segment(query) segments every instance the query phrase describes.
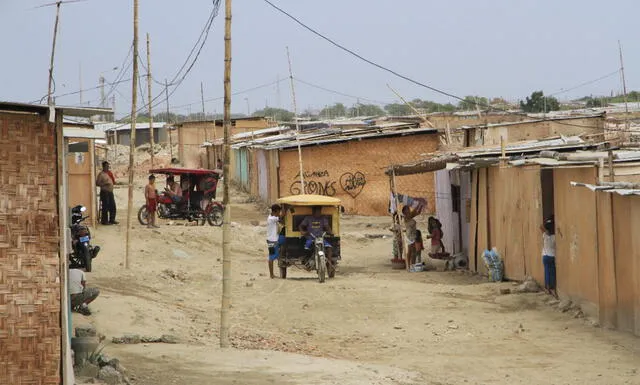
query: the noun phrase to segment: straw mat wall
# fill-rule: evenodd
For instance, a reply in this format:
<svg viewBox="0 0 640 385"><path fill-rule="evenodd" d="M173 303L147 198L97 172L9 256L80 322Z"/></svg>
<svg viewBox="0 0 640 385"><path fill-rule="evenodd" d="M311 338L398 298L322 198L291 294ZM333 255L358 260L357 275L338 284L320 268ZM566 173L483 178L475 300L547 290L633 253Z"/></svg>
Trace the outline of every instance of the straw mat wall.
<svg viewBox="0 0 640 385"><path fill-rule="evenodd" d="M60 316L60 289L59 277L57 191L56 185L57 163L54 129L43 117L27 114L12 114L0 112L0 382L4 384L60 384L61 323Z"/></svg>

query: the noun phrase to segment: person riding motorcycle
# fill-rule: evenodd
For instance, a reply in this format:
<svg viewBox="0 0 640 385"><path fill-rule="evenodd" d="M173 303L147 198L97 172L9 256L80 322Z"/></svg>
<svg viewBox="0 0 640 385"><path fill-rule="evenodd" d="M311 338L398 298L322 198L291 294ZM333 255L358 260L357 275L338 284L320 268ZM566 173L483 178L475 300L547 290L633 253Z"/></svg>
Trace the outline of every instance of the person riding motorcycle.
<svg viewBox="0 0 640 385"><path fill-rule="evenodd" d="M312 209L312 215L305 217L299 226L299 230L306 239L305 246L305 250L309 251L309 256L312 256L312 251L313 239L321 237L325 233L330 234L332 233L330 224L326 217L322 217L322 208L318 206L314 206ZM326 240L324 240L324 245L327 258L330 262L332 259L333 252L332 245Z"/></svg>

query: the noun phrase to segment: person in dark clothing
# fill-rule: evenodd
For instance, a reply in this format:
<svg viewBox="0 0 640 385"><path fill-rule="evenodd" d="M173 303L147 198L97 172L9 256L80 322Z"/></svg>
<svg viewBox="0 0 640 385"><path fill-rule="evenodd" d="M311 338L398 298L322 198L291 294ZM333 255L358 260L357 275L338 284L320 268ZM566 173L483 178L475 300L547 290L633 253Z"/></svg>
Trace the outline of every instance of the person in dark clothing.
<svg viewBox="0 0 640 385"><path fill-rule="evenodd" d="M100 199L102 208L101 213L101 224L106 225L119 224L115 219L116 215L116 205L113 191L115 182L115 178L113 174L110 170L110 166L109 162L105 161L102 164L102 171L97 175L96 184L100 189Z"/></svg>

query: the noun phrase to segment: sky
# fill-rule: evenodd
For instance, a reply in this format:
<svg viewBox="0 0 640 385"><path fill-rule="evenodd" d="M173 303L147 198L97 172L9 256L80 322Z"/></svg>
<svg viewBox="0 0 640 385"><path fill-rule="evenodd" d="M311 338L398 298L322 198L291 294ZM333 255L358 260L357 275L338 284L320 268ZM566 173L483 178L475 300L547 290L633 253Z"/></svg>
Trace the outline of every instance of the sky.
<svg viewBox="0 0 640 385"><path fill-rule="evenodd" d="M518 100L538 89L564 100L587 95L608 95L622 90L619 68L618 39L623 47L627 89L640 89L640 41L637 37L636 19L640 11L640 2L636 0L616 0L609 2L586 0L439 0L326 0L319 2L304 0L270 0L309 26L370 60L419 82L457 96L476 95ZM414 84L374 67L322 40L271 7L263 0L234 0L233 4L232 63L232 91L252 90L232 97L232 111L238 113L253 112L266 106L293 109L286 48L291 52L298 112L340 102L348 106L358 103L386 103L399 102L388 84L408 100L416 98L457 104L457 100ZM56 96L97 87L101 75L110 83L116 78L131 47L133 28L133 0L88 0L62 5L54 71ZM55 7L38 7L52 0L0 0L0 32L3 36L0 54L0 101L37 102L46 95L55 13ZM153 77L161 82L173 78L196 42L212 9L212 0L140 0L140 54L146 66L146 34L150 33ZM224 7L220 8L208 40L198 60L183 82L175 90L171 87L170 110L184 114L201 112L200 84L204 89L207 113L222 112L224 49ZM116 117L126 116L131 110L131 81L119 84L111 93L116 99ZM82 92L82 104L96 106L100 103L99 89ZM80 94L55 97L58 105L80 105ZM164 88L154 83L152 93L155 98ZM606 78L575 89L569 89L610 74ZM162 102L153 113L163 111L167 108ZM333 91L311 87L302 81ZM146 82L141 83L146 98Z"/></svg>

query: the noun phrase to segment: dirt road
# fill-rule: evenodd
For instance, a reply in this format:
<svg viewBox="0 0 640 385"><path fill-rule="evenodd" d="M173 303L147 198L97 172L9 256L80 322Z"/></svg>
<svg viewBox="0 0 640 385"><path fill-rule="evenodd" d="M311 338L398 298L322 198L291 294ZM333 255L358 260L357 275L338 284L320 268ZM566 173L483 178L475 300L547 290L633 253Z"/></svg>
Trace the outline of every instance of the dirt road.
<svg viewBox="0 0 640 385"><path fill-rule="evenodd" d="M109 339L131 333L149 336L172 335L180 339L178 344L107 345L106 353L120 358L139 384L411 384L640 384L638 338L593 327L588 320L574 318L572 313L561 313L546 305L547 297L541 294L499 295L499 287L511 287L511 283L489 284L479 277L457 272L410 273L390 270L390 239L369 239L364 234L387 234L388 218L343 217L343 260L336 278L320 285L310 273L292 270L287 280L268 279L265 255L264 227L251 225L265 220L266 212L260 212L241 194L233 195L233 276L232 341L238 349L221 350L218 346L219 312L221 292L221 229L208 226L196 227L163 224L159 230L149 230L135 223L130 270L123 269L126 188L116 190L121 225L97 228L94 242L104 247L88 279L103 291L93 306L93 317L73 316L76 323L92 322ZM141 186L136 192L136 209L142 202Z"/></svg>

